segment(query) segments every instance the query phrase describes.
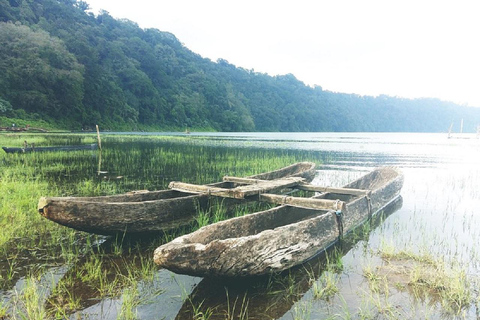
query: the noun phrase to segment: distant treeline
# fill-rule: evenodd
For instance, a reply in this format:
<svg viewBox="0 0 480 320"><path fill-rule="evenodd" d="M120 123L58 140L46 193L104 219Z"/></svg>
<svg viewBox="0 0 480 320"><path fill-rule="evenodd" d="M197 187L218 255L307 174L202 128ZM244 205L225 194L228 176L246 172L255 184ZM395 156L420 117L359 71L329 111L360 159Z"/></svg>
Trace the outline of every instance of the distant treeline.
<svg viewBox="0 0 480 320"><path fill-rule="evenodd" d="M0 0L0 116L21 119L38 119L68 129L92 128L98 123L103 129L120 130L142 130L195 129L229 131L401 131L434 132L447 131L450 124L464 118L464 130L473 131L480 122L480 108L471 108L435 99L407 99L385 96L373 97L331 92L307 86L290 74L275 77L237 67L221 59L215 62L204 58L186 48L173 34L153 29L141 29L133 21L113 19L105 10L96 16L90 12L87 2L72 0Z"/></svg>

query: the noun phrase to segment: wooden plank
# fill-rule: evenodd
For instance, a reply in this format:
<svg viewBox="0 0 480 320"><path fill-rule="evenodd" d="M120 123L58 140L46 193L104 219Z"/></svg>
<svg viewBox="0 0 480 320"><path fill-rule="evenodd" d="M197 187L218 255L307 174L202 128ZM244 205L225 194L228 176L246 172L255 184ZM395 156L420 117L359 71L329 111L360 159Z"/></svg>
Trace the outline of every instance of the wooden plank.
<svg viewBox="0 0 480 320"><path fill-rule="evenodd" d="M314 209L335 210L341 210L345 207L345 202L337 200L322 199L306 198L287 196L271 194L259 194L259 201L277 204L286 205L297 206L301 207Z"/></svg>
<svg viewBox="0 0 480 320"><path fill-rule="evenodd" d="M238 192L242 195L242 198L263 193L267 192L271 192L282 189L294 187L304 181L304 179L299 177L293 177L289 178L280 179L272 180L268 180L254 184L243 186L237 187Z"/></svg>
<svg viewBox="0 0 480 320"><path fill-rule="evenodd" d="M317 186L309 184L301 184L295 187L299 189L307 191L324 192L335 193L339 194L360 195L367 195L371 193L371 191L369 190L359 189L347 188L331 187Z"/></svg>
<svg viewBox="0 0 480 320"><path fill-rule="evenodd" d="M235 192L235 188L231 189L222 188L209 186L205 185L198 185L180 182L172 181L168 187L173 190L190 193L206 193L217 196L223 197L234 198L238 198Z"/></svg>
<svg viewBox="0 0 480 320"><path fill-rule="evenodd" d="M168 185L170 189L178 191L194 193L207 193L215 196L242 199L246 197L285 188L289 188L297 185L305 180L304 178L296 177L289 178L272 180L265 180L256 184L242 186L230 189L206 186L204 185L197 185L180 182L172 182Z"/></svg>
<svg viewBox="0 0 480 320"><path fill-rule="evenodd" d="M231 176L224 176L223 179L224 182L232 182L242 184L256 184L264 182L269 180L254 179L252 178L235 177Z"/></svg>
<svg viewBox="0 0 480 320"><path fill-rule="evenodd" d="M347 188L331 187L319 186L308 184L299 184L294 187L301 190L310 191L321 192L325 193L325 192L341 194L358 195L367 195L372 192L369 190ZM228 176L223 177L223 181L236 183L243 184L259 184L265 182L265 180L246 178L234 177Z"/></svg>

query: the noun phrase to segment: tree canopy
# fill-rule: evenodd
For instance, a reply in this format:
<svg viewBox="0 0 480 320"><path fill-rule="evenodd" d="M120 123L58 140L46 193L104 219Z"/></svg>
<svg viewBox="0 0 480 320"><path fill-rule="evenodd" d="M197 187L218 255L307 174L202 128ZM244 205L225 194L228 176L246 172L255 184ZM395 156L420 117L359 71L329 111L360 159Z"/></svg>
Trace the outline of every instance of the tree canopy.
<svg viewBox="0 0 480 320"><path fill-rule="evenodd" d="M106 129L127 130L153 129L160 130L191 128L225 131L404 131L431 132L446 131L452 121L465 120L465 128L471 131L480 123L480 109L462 106L436 99L407 99L385 96L373 97L331 92L318 87L308 87L292 75L272 76L237 67L222 58L215 62L204 58L185 47L173 34L155 29L141 29L134 21L114 19L106 10L97 15L90 13L88 3L74 0L0 0L0 113L16 117L28 115L59 124L67 129L92 128L96 123Z"/></svg>

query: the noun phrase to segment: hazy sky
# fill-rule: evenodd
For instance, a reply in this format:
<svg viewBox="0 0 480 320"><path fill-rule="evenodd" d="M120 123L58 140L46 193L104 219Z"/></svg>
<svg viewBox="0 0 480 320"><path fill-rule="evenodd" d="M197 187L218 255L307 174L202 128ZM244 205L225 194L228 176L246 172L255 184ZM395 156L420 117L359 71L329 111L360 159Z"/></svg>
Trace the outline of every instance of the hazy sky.
<svg viewBox="0 0 480 320"><path fill-rule="evenodd" d="M396 1L382 0L297 0L293 1L247 0L238 1L218 0L149 0L86 0L96 14L102 8L116 18L126 18L137 23L143 28L153 28L173 33L187 48L214 61L222 58L237 66L273 75L291 73L306 84L322 86L326 90L375 96L381 94L410 98L434 97L472 106L480 106L480 4L474 0L437 1L409 0Z"/></svg>

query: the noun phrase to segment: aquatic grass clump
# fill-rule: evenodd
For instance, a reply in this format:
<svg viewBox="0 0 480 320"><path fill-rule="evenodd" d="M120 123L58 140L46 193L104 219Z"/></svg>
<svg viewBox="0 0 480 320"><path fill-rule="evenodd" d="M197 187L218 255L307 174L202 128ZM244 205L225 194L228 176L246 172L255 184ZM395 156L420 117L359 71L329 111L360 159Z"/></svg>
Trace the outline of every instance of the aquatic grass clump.
<svg viewBox="0 0 480 320"><path fill-rule="evenodd" d="M368 265L363 267L363 276L367 279L370 290L374 293L379 293L386 280L385 277L381 276L380 274L376 272L376 268L371 265Z"/></svg>
<svg viewBox="0 0 480 320"><path fill-rule="evenodd" d="M45 305L46 305L47 314L52 315L55 319L62 318L60 319L67 318L70 313L81 308L81 296L75 292L68 289L74 282L73 278L70 278L70 280L63 279L58 285L51 286L54 288L53 295L57 292L61 292L62 294L58 296L58 300L55 300L50 297L47 300Z"/></svg>
<svg viewBox="0 0 480 320"><path fill-rule="evenodd" d="M293 315L292 313L293 320L307 320L311 319L312 309L312 302L303 302L295 305L293 311Z"/></svg>
<svg viewBox="0 0 480 320"><path fill-rule="evenodd" d="M210 212L207 210L199 210L197 216L195 217L195 221L197 225L196 227L199 228L201 228L209 224L210 222Z"/></svg>
<svg viewBox="0 0 480 320"><path fill-rule="evenodd" d="M324 300L328 301L338 293L339 293L339 283L341 275L340 274L343 270L342 253L334 247L334 250L325 254L324 263L319 264L319 269L316 273L312 271L308 272L312 289L313 298L317 300Z"/></svg>
<svg viewBox="0 0 480 320"><path fill-rule="evenodd" d="M77 254L82 243L78 241L75 231L62 227L43 218L37 211L37 204L40 197L52 191L55 187L46 182L38 171L35 166L28 166L21 157L9 158L10 163L0 172L0 227L2 231L0 235L0 254L6 259L0 259L0 273L6 275L0 278L0 288L6 288L19 278L26 275L30 269L38 265L37 260L42 263L58 261L65 257L64 261L68 261L72 256L71 252Z"/></svg>
<svg viewBox="0 0 480 320"><path fill-rule="evenodd" d="M384 252L380 248L379 255L387 264L374 267L364 267L364 276L368 280L370 287L373 292L386 293L391 287L401 291L406 291L412 294L417 299L422 300L426 297L440 305L444 313L451 315L459 315L464 310L472 305L475 299L475 288L473 284L478 283L477 279L473 279L467 276L466 270L457 265L448 267L443 260L435 259L427 253L423 255L403 250L397 252L393 251L390 246L385 246Z"/></svg>
<svg viewBox="0 0 480 320"><path fill-rule="evenodd" d="M42 286L40 285L40 281L37 275L32 275L26 278L24 287L19 291L15 291L15 299L12 308L12 314L18 316L22 319L42 320L47 318L47 313L43 304L44 298L44 292L42 292Z"/></svg>
<svg viewBox="0 0 480 320"><path fill-rule="evenodd" d="M39 230L45 229L44 219L39 214L31 214L36 211L36 204L31 198L39 198L44 191L48 189L48 185L44 182L38 179L33 179L29 181L18 179L17 175L7 168L0 175L0 228L3 230L0 234L0 248L4 247L6 243L10 242L14 238L24 238L31 237L35 234L38 234Z"/></svg>
<svg viewBox="0 0 480 320"><path fill-rule="evenodd" d="M238 217L260 211L269 209L276 206L272 204L252 201L231 206L226 205L223 198L212 197L210 200L210 207L206 210L198 209L191 229L192 232L204 226L222 221L234 217Z"/></svg>
<svg viewBox="0 0 480 320"><path fill-rule="evenodd" d="M247 298L247 294L244 295L240 303L239 298L239 296L236 296L232 303L230 298L229 293L227 288L225 288L227 303L227 309L225 313L225 320L248 320L248 309L249 301Z"/></svg>
<svg viewBox="0 0 480 320"><path fill-rule="evenodd" d="M137 287L137 282L132 282L129 287L124 290L122 294L122 303L120 313L118 319L125 320L133 320L137 319L137 315L136 308L141 302L139 298L139 293Z"/></svg>
<svg viewBox="0 0 480 320"><path fill-rule="evenodd" d="M192 311L192 319L195 320L209 320L214 314L214 310L210 308L205 308L203 307L204 301L200 302L199 304L195 304L189 296L187 299L191 305Z"/></svg>
<svg viewBox="0 0 480 320"><path fill-rule="evenodd" d="M325 271L318 280L313 283L312 288L313 295L314 299L328 300L339 292L338 284L339 278L338 274L329 271Z"/></svg>
<svg viewBox="0 0 480 320"><path fill-rule="evenodd" d="M137 306L147 301L150 296L161 294L164 289L153 288L150 292L139 291L138 286L141 280L146 287L149 282L154 287L155 275L158 270L151 257L150 251L146 251L140 245L130 244L126 239L125 243L105 242L95 252L91 252L83 257L79 257L54 287L47 301L49 314L70 314L82 308L92 300L108 298L122 298L121 319L134 319ZM117 256L114 251L114 246L126 246L122 249L123 255ZM129 249L136 248L136 250Z"/></svg>
<svg viewBox="0 0 480 320"><path fill-rule="evenodd" d="M6 319L8 311L8 308L7 307L3 301L4 300L0 300L0 319Z"/></svg>
<svg viewBox="0 0 480 320"><path fill-rule="evenodd" d="M41 133L43 134L24 132L20 132L18 133L0 133L0 145L8 147L19 147L23 148L26 142L29 147L33 144L35 147L48 146L53 146L76 145L97 143L96 135L92 134L78 134L70 133L72 134L65 133L61 134L55 133Z"/></svg>

